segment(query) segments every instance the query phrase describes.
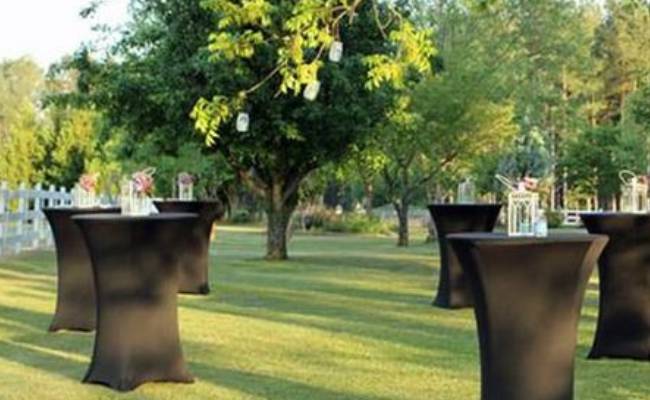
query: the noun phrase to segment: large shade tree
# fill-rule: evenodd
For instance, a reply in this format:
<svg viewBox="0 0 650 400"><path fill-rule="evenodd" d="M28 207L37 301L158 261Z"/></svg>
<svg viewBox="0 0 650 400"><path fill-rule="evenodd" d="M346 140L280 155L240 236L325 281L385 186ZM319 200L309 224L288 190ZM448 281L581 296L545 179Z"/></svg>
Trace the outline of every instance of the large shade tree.
<svg viewBox="0 0 650 400"><path fill-rule="evenodd" d="M143 141L156 143L161 152L173 152L182 143L191 139L193 125L204 134L211 151L222 153L238 176L265 200L268 219L267 259L287 258L287 228L297 203L300 184L311 173L324 164L340 161L352 144L362 142L369 129L381 120L393 97L387 83L398 86L412 73L427 72L433 49L426 32L416 30L406 17L408 4L389 5L371 0L232 1L220 0L133 0L131 4L133 19L107 57L99 57L97 50L87 48L79 52L73 67L81 70L80 87L89 99L101 108L115 125L130 133L126 139L133 154ZM327 54L334 41L344 43L344 58L338 63L327 61ZM318 98L311 103L300 96L304 88L318 80L322 83ZM235 129L235 118L242 111L251 116L250 128L243 133Z"/></svg>

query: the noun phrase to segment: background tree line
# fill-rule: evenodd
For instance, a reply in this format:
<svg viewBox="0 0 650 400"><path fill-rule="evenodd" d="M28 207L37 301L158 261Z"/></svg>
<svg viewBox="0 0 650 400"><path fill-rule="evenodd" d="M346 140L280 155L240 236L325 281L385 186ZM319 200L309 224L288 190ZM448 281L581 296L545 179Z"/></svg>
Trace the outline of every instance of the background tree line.
<svg viewBox="0 0 650 400"><path fill-rule="evenodd" d="M44 73L28 60L4 61L0 67L0 166L4 180L38 182L70 186L83 171L101 171L105 189L110 190L124 173L149 164L158 168L157 193L162 196L173 194L173 177L182 170L197 175L202 196L219 196L236 209L242 204L265 211L269 225L268 257L287 257L287 230L295 210L309 203L343 204L350 210L359 201L370 215L375 207L389 204L399 216L398 244L409 245L409 210L451 197L460 179L472 176L483 194L502 191L493 178L497 172L516 178L528 175L545 178L550 188L548 207L567 206L570 197L596 197L601 207L613 206L619 193L618 171L625 169L647 174L650 124L650 2L642 0L577 1L571 0L407 0L392 3L365 1L342 19L336 33L345 46L342 62L317 62L317 47L293 46L288 63L296 68L271 76L284 43L255 39L257 34L318 42L330 18L303 8L305 2L252 0L246 7L229 8L238 1L218 0L132 0L130 21L111 35L117 39L108 46L89 43ZM238 132L227 107L209 148L197 131L213 129L223 105L244 107L251 117L250 131ZM277 94L290 78L301 88L315 77L322 83L318 98L312 102L291 94ZM237 103L237 94L261 81L265 83L246 95L245 106ZM288 30L286 21L296 18L301 34ZM408 60L408 52L395 52L396 46L419 49ZM83 13L90 16L102 2L94 2ZM426 68L416 68L426 54ZM330 11L335 14L337 2L329 2ZM195 108L200 98L205 108Z"/></svg>

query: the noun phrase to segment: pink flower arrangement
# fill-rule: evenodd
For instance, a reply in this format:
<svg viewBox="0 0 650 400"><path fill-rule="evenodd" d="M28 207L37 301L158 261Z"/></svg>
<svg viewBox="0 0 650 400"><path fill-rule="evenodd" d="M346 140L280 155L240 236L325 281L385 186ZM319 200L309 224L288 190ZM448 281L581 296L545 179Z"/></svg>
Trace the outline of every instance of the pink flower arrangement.
<svg viewBox="0 0 650 400"><path fill-rule="evenodd" d="M526 190L533 191L537 189L539 184L539 180L534 178L526 177L524 177L522 181L523 186Z"/></svg>
<svg viewBox="0 0 650 400"><path fill-rule="evenodd" d="M150 168L135 173L132 175L132 179L136 193L143 195L151 194L154 184L154 180L153 176L156 169Z"/></svg>
<svg viewBox="0 0 650 400"><path fill-rule="evenodd" d="M178 180L179 184L186 185L191 185L194 183L195 179L192 175L186 172L181 172L178 176Z"/></svg>
<svg viewBox="0 0 650 400"><path fill-rule="evenodd" d="M86 173L88 174L83 174L79 179L78 185L85 191L89 193L94 193L96 189L98 177L97 174L92 174Z"/></svg>

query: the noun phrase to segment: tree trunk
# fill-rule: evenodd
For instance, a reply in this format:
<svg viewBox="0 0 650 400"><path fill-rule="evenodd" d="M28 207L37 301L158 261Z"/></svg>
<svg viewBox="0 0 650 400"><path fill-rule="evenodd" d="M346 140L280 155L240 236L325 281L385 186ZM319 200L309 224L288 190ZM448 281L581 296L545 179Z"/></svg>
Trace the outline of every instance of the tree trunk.
<svg viewBox="0 0 650 400"><path fill-rule="evenodd" d="M397 213L399 226L398 231L398 240L397 247L409 247L409 221L408 217L409 211L409 203L403 200L394 203L394 207Z"/></svg>
<svg viewBox="0 0 650 400"><path fill-rule="evenodd" d="M365 211L367 216L372 216L373 214L373 210L374 188L372 184L372 183L368 183L364 184L365 207Z"/></svg>
<svg viewBox="0 0 650 400"><path fill-rule="evenodd" d="M278 182L274 182L267 194L267 249L266 260L284 260L288 259L287 243L288 241L288 228L293 213L297 205L297 189L293 193L287 196L285 195L282 184Z"/></svg>

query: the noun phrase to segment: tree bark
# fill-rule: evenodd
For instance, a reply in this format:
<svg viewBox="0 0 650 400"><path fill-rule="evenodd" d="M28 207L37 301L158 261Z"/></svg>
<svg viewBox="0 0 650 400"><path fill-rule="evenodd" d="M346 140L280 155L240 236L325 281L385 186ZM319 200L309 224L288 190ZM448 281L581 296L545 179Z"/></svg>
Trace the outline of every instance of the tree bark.
<svg viewBox="0 0 650 400"><path fill-rule="evenodd" d="M290 189L292 193L285 193L284 185L280 182L275 181L267 191L266 197L267 207L267 249L266 260L284 260L288 259L287 243L288 241L288 228L293 213L297 205L297 190Z"/></svg>
<svg viewBox="0 0 650 400"><path fill-rule="evenodd" d="M370 217L371 216L373 215L373 210L374 188L372 184L372 183L368 183L364 184L364 195L365 199L364 203L366 215Z"/></svg>
<svg viewBox="0 0 650 400"><path fill-rule="evenodd" d="M409 247L409 206L408 202L403 200L394 203L394 207L396 211L398 218L398 240L397 247Z"/></svg>

